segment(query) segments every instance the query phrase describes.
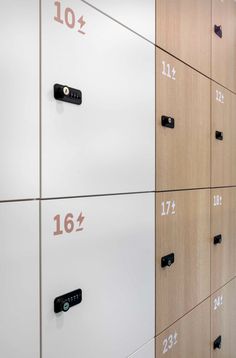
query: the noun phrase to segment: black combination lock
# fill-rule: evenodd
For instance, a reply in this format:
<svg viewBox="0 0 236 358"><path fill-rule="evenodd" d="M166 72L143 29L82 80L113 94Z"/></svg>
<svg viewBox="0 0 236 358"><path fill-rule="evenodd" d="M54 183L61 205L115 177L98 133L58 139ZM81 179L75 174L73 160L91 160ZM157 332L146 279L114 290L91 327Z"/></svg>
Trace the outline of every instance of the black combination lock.
<svg viewBox="0 0 236 358"><path fill-rule="evenodd" d="M56 84L54 86L54 98L58 100L75 104L80 105L82 102L82 95L81 91L64 85Z"/></svg>
<svg viewBox="0 0 236 358"><path fill-rule="evenodd" d="M55 313L66 312L72 307L81 303L82 301L82 290L80 289L78 289L74 291L56 298L54 301L54 311Z"/></svg>
<svg viewBox="0 0 236 358"><path fill-rule="evenodd" d="M216 235L214 238L214 245L216 245L221 244L223 239L221 233L220 235Z"/></svg>
<svg viewBox="0 0 236 358"><path fill-rule="evenodd" d="M214 341L213 346L213 348L214 350L219 349L221 349L222 343L222 337L220 336Z"/></svg>
<svg viewBox="0 0 236 358"><path fill-rule="evenodd" d="M171 253L171 254L164 256L161 258L161 266L162 268L166 267L170 267L174 262L175 261L175 257L174 253Z"/></svg>
<svg viewBox="0 0 236 358"><path fill-rule="evenodd" d="M223 37L223 35L222 26L220 25L215 25L214 27L214 31L217 36L221 38Z"/></svg>
<svg viewBox="0 0 236 358"><path fill-rule="evenodd" d="M162 126L169 128L175 128L175 122L174 118L167 116L163 115L161 118L161 122Z"/></svg>
<svg viewBox="0 0 236 358"><path fill-rule="evenodd" d="M223 132L217 131L215 133L215 137L218 141L219 140L223 141Z"/></svg>

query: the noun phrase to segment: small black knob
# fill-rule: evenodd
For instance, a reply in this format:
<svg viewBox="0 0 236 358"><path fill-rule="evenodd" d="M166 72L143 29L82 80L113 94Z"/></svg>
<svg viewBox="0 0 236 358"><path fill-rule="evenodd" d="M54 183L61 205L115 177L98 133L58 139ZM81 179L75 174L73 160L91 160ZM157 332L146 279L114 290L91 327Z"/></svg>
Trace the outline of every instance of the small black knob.
<svg viewBox="0 0 236 358"><path fill-rule="evenodd" d="M219 140L223 141L223 132L219 131L216 131L215 133L215 137L218 141Z"/></svg>
<svg viewBox="0 0 236 358"><path fill-rule="evenodd" d="M221 233L220 235L216 235L214 238L214 245L216 245L221 244L223 239Z"/></svg>
<svg viewBox="0 0 236 358"><path fill-rule="evenodd" d="M162 268L166 267L170 267L174 262L175 261L175 257L174 253L171 253L171 254L164 256L161 258L161 266Z"/></svg>
<svg viewBox="0 0 236 358"><path fill-rule="evenodd" d="M214 27L214 31L217 36L221 38L223 37L223 35L222 26L220 25L215 25Z"/></svg>
<svg viewBox="0 0 236 358"><path fill-rule="evenodd" d="M220 336L214 341L213 346L213 348L214 350L219 349L221 349L222 345L222 337Z"/></svg>
<svg viewBox="0 0 236 358"><path fill-rule="evenodd" d="M161 118L162 127L163 126L169 128L174 128L175 126L175 119L171 117L163 115Z"/></svg>

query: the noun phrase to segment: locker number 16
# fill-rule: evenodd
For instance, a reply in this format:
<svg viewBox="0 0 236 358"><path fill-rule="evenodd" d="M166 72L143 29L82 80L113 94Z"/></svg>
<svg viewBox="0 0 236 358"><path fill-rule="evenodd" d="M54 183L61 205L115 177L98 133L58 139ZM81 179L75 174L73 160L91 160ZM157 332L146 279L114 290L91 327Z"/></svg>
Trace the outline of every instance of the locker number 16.
<svg viewBox="0 0 236 358"><path fill-rule="evenodd" d="M66 214L63 218L59 214L54 217L55 226L55 230L53 233L54 236L62 235L65 233L70 234L70 233L82 231L83 229L82 225L85 218L82 212L75 218L73 214L71 213Z"/></svg>

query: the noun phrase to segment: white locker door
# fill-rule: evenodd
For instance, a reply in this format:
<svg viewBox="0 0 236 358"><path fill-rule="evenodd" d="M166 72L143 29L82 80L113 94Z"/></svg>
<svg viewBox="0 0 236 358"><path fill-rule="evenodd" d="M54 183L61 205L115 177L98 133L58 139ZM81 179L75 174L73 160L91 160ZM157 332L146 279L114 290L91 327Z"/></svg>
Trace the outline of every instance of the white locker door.
<svg viewBox="0 0 236 358"><path fill-rule="evenodd" d="M92 358L96 357L111 358L126 358L154 337L155 321L154 314L155 296L155 274L154 201L154 194L142 194L68 199L46 200L42 202L42 340L43 358L56 358L75 357ZM82 303L70 308L68 312L54 313L54 299L73 291L82 289Z"/></svg>
<svg viewBox="0 0 236 358"><path fill-rule="evenodd" d="M85 3L91 4L93 6L106 14L117 21L149 40L155 43L155 0L128 0L124 1L114 0L110 1L104 0L81 0Z"/></svg>
<svg viewBox="0 0 236 358"><path fill-rule="evenodd" d="M1 55L0 58L0 76L1 80L0 93L1 102L0 111L0 165L1 169L0 186L0 200L9 200L35 198L39 196L39 113L39 4L38 0L23 0L21 1L14 0L10 1L1 1L0 8L1 17L0 32Z"/></svg>
<svg viewBox="0 0 236 358"><path fill-rule="evenodd" d="M0 285L1 289L0 306L0 358L39 358L39 272L39 215L38 202L34 201L25 202L0 203L0 210L1 243L0 258Z"/></svg>
<svg viewBox="0 0 236 358"><path fill-rule="evenodd" d="M155 116L155 47L148 42L81 1L68 0L61 2L42 0L42 167L42 196L51 198L58 197L148 191L154 190ZM56 100L54 96L54 84L65 85L82 91L82 104L78 105Z"/></svg>
<svg viewBox="0 0 236 358"><path fill-rule="evenodd" d="M154 340L152 340L152 341L145 345L139 350L135 353L130 356L129 358L155 358L155 347Z"/></svg>

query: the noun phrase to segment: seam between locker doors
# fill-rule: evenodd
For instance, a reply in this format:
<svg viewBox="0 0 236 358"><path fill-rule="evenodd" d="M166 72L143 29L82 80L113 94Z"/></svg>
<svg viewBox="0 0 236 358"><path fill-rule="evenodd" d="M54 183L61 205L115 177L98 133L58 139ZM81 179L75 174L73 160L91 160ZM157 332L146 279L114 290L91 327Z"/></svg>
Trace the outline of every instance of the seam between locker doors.
<svg viewBox="0 0 236 358"><path fill-rule="evenodd" d="M39 193L40 199L42 196L42 2L43 1L39 0ZM42 214L41 209L42 203L39 199L39 325L40 323L39 332L39 354L40 358L42 358L42 229L41 225L42 221Z"/></svg>
<svg viewBox="0 0 236 358"><path fill-rule="evenodd" d="M95 10L99 12L110 19L138 36L144 40L154 45L161 50L176 59L205 77L214 82L223 88L229 91L234 94L236 94L236 92L235 92L224 85L218 82L212 78L212 39L211 41L210 62L211 60L210 69L210 76L208 76L188 63L173 54L174 53L169 52L165 49L158 45L157 46L156 29L155 32L155 43L138 33L122 23L106 13L99 9L93 5L92 5L85 0L81 0L83 3L89 6ZM212 31L212 25L211 27L211 33ZM157 19L155 22L156 23Z"/></svg>
<svg viewBox="0 0 236 358"><path fill-rule="evenodd" d="M81 0L82 2L92 8L105 16L111 20L115 22L126 29L130 31L134 34L153 45L155 45L152 41L146 38L146 37L135 31L126 25L114 18L110 15L104 12L96 7L85 0Z"/></svg>

